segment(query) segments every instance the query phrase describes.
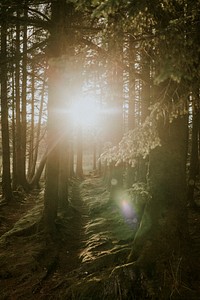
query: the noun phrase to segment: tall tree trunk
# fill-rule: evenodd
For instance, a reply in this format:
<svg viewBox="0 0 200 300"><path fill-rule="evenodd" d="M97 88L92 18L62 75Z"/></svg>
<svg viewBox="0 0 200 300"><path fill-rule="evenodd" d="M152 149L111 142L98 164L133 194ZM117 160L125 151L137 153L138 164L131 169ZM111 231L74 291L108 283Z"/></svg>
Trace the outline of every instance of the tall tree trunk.
<svg viewBox="0 0 200 300"><path fill-rule="evenodd" d="M188 191L188 202L189 202L191 206L195 207L194 195L194 191L196 182L196 178L199 172L199 148L198 150L199 144L199 140L198 142L199 134L200 113L199 96L199 91L197 91L193 97L193 102L192 123L192 136L191 145L190 166L189 170Z"/></svg>
<svg viewBox="0 0 200 300"><path fill-rule="evenodd" d="M15 64L12 65L11 74L11 79L12 97L12 131L11 129L12 135L12 189L15 190L16 190L17 186L16 180L17 176L16 171L16 108L15 90L16 92L15 85ZM13 50L14 48L14 38L13 40L14 29L10 31L10 39L12 44ZM12 53L12 58L14 61L14 53Z"/></svg>
<svg viewBox="0 0 200 300"><path fill-rule="evenodd" d="M46 163L47 159L48 152L46 150L45 152L36 171L34 175L29 183L31 189L32 188L39 187L39 182L43 171Z"/></svg>
<svg viewBox="0 0 200 300"><path fill-rule="evenodd" d="M15 151L16 163L16 177L14 181L15 181L16 185L17 186L21 185L22 171L21 164L22 166L21 157L21 123L20 104L20 55L20 27L19 22L17 22L16 27L16 50L15 79L15 90L16 96L15 94L16 100L16 147ZM20 17L19 10L17 10L17 15L18 19Z"/></svg>
<svg viewBox="0 0 200 300"><path fill-rule="evenodd" d="M49 64L49 85L48 108L48 133L47 131L48 155L46 165L46 179L45 184L44 207L44 213L43 215L45 228L50 232L55 232L55 221L57 214L59 194L59 155L60 151L59 146L62 135L63 128L60 125L60 114L63 109L62 104L62 92L65 84L61 68L60 60L65 53L66 49L65 40L66 42L65 29L65 19L66 15L65 12L66 4L65 0L57 2L52 1L51 7L52 9L52 15L51 20L52 24L49 48L49 53L50 57Z"/></svg>
<svg viewBox="0 0 200 300"><path fill-rule="evenodd" d="M134 45L134 39L131 35L129 38L129 87L128 114L128 130L132 130L136 127L135 116L136 118L135 103L135 91L136 87L135 76L135 65L136 49ZM126 188L130 188L132 186L135 181L136 171L131 165L127 165Z"/></svg>
<svg viewBox="0 0 200 300"><path fill-rule="evenodd" d="M142 58L142 64L141 71L143 80L141 83L141 89L139 103L140 101L140 114L139 112L140 118L140 123L143 124L148 116L150 111L149 110L151 95L151 87L150 66L150 61L149 57L150 56L146 57L146 53L143 53L141 54ZM138 158L137 167L137 181L146 183L147 177L147 173L148 159ZM148 49L147 48L146 52L148 51Z"/></svg>
<svg viewBox="0 0 200 300"><path fill-rule="evenodd" d="M134 40L132 36L130 36L129 41L129 102L128 100L129 105L128 112L128 129L131 130L135 128L135 52L136 50L134 46Z"/></svg>
<svg viewBox="0 0 200 300"><path fill-rule="evenodd" d="M33 177L31 175L33 164L34 151L35 131L35 94L35 77L34 66L34 62L32 62L32 66L31 83L31 122L29 142L29 146L28 165L28 178L29 180Z"/></svg>
<svg viewBox="0 0 200 300"><path fill-rule="evenodd" d="M114 145L118 144L122 138L123 134L123 70L120 66L116 64L112 64L110 68L110 77L108 83L110 87L110 93L111 105L112 109L114 108L113 116L112 116L110 124L113 131L112 133L111 140ZM122 28L119 29L118 22L118 17L110 17L110 25L113 31L108 44L108 50L111 57L119 57L121 62L123 60L123 46L124 41L123 32ZM123 169L122 165L116 167L113 165L110 170L111 171L110 176L110 199L113 199L118 192L121 188L123 183ZM113 181L116 184L112 184ZM116 39L116 34L117 36L117 42Z"/></svg>
<svg viewBox="0 0 200 300"><path fill-rule="evenodd" d="M102 175L102 165L100 157L102 153L102 142L100 138L98 145L98 158L97 162L98 166L98 174L101 175Z"/></svg>
<svg viewBox="0 0 200 300"><path fill-rule="evenodd" d="M22 100L21 105L22 109L21 114L21 154L20 152L21 158L21 167L20 165L21 170L21 174L20 183L26 191L28 188L28 184L26 178L26 135L27 123L26 119L27 115L27 111L26 107L27 103L26 101L27 95L27 27L28 26L24 25L23 30L23 50L22 71ZM28 15L26 7L24 10L24 16L26 19Z"/></svg>
<svg viewBox="0 0 200 300"><path fill-rule="evenodd" d="M187 219L186 186L186 178L187 136L187 117L179 117L170 124L163 121L159 126L159 133L161 140L162 146L155 149L150 153L149 174L149 186L151 196L146 204L143 216L138 230L135 236L131 253L129 257L130 261L136 261L136 265L145 272L145 276L149 276L149 270L160 275L159 265L156 262L165 260L167 262L174 257L178 257L185 248L183 244L187 243Z"/></svg>
<svg viewBox="0 0 200 300"><path fill-rule="evenodd" d="M35 173L36 163L37 163L39 146L40 142L41 126L43 111L44 102L45 96L46 76L46 70L47 66L45 66L43 82L41 94L41 99L40 104L38 121L37 128L36 136L35 141L35 145L33 153L33 158L32 163L30 167L30 177L29 175L30 180L32 179ZM32 103L33 107L32 108L32 112L34 109L34 103ZM32 122L32 128L34 124L33 125L34 121L33 119ZM31 129L34 130L34 129L35 128ZM32 101L34 100L33 98ZM33 91L32 92L33 94Z"/></svg>
<svg viewBox="0 0 200 300"><path fill-rule="evenodd" d="M60 207L62 210L66 210L67 209L69 204L68 201L68 176L69 172L68 167L69 166L68 159L69 159L68 146L67 135L66 137L62 142L60 149L60 159L59 163L60 163L59 182L59 203Z"/></svg>
<svg viewBox="0 0 200 300"><path fill-rule="evenodd" d="M12 199L11 177L10 170L10 155L9 134L8 111L7 85L7 61L6 63L7 55L7 31L6 18L5 16L6 12L3 7L2 10L5 12L1 15L3 15L5 19L2 23L1 30L1 55L4 60L1 71L1 122L2 144L2 155L3 153L2 160L3 167L2 180L2 192L3 196L7 202L11 201Z"/></svg>
<svg viewBox="0 0 200 300"><path fill-rule="evenodd" d="M82 131L81 124L78 128L77 139L77 158L76 171L76 175L78 178L82 178L83 176L83 142Z"/></svg>
<svg viewBox="0 0 200 300"><path fill-rule="evenodd" d="M16 171L16 115L15 98L15 77L14 66L12 69L12 186L13 190L16 190L17 186L16 179L17 178Z"/></svg>
<svg viewBox="0 0 200 300"><path fill-rule="evenodd" d="M119 143L122 138L123 134L123 69L118 65L112 62L110 68L109 80L108 82L110 89L110 95L109 93L111 108L114 109L112 116L113 117L110 125L113 130L112 133L111 140L115 145ZM123 31L118 29L118 22L117 18L110 17L110 20L113 32L111 35L108 45L108 50L111 57L119 57L120 61L123 61ZM116 42L116 34L118 39ZM120 40L119 38L120 35Z"/></svg>
<svg viewBox="0 0 200 300"><path fill-rule="evenodd" d="M97 168L96 163L96 143L94 140L93 145L93 170L96 171L96 166Z"/></svg>
<svg viewBox="0 0 200 300"><path fill-rule="evenodd" d="M69 147L69 178L73 178L75 176L74 165L74 151L73 140L71 140Z"/></svg>

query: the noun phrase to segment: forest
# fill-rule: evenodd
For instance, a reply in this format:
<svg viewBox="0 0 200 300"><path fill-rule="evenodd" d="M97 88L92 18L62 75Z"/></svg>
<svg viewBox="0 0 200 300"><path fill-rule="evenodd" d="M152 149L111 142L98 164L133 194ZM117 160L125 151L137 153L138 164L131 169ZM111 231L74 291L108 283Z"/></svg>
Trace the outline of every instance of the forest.
<svg viewBox="0 0 200 300"><path fill-rule="evenodd" d="M200 0L20 0L0 0L0 229L0 300L46 299L87 300L200 300L200 73Z"/></svg>

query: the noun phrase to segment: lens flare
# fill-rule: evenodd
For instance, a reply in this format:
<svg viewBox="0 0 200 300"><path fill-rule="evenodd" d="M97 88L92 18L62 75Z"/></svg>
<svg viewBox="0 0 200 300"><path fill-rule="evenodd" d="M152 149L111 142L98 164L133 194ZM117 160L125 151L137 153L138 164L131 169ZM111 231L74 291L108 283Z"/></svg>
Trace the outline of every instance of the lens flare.
<svg viewBox="0 0 200 300"><path fill-rule="evenodd" d="M131 218L133 214L133 212L130 205L126 200L122 200L121 204L121 208L123 215L129 218Z"/></svg>
<svg viewBox="0 0 200 300"><path fill-rule="evenodd" d="M135 226L137 224L138 220L137 215L133 206L132 202L128 199L122 199L119 204L121 212L126 222L127 223L131 225L131 226Z"/></svg>
<svg viewBox="0 0 200 300"><path fill-rule="evenodd" d="M132 205L126 200L122 200L121 204L121 208L123 215L127 218L132 219L134 216L134 211Z"/></svg>

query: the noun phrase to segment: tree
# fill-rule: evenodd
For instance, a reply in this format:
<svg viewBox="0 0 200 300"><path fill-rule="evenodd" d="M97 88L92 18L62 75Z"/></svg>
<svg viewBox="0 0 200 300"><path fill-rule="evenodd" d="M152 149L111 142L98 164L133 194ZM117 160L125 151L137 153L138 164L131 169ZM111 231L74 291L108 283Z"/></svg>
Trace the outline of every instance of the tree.
<svg viewBox="0 0 200 300"><path fill-rule="evenodd" d="M29 181L33 181L32 180L35 174L37 159L38 161L38 155L40 143L42 135L42 120L44 112L45 96L46 85L47 85L46 79L47 75L46 76L47 70L47 66L45 63L41 90L40 105L39 103L38 121L35 129L35 123L34 125L35 113L35 77L34 66L32 69L32 80L31 93L32 97L31 102L31 129L30 138L29 159L29 173L28 171L29 177ZM35 131L36 129L36 133L35 135Z"/></svg>
<svg viewBox="0 0 200 300"><path fill-rule="evenodd" d="M199 90L197 90L195 94L195 91L193 96L192 94L193 101L192 106L192 123L191 142L190 163L189 173L188 186L188 202L189 202L191 206L195 207L194 195L197 176L199 173L199 156L198 158L199 152L199 125L200 121L199 100Z"/></svg>
<svg viewBox="0 0 200 300"><path fill-rule="evenodd" d="M65 23L64 23L66 14L65 9L65 1L61 0L60 2L51 2L52 16L51 18L52 24L50 35L49 56L49 84L48 107L48 154L46 166L45 194L44 199L44 217L46 228L50 231L55 231L55 220L57 216L58 202L58 187L59 165L59 147L60 139L62 138L61 129L59 126L60 122L60 115L58 112L59 109L62 109L61 104L61 99L57 98L61 96L61 92L58 88L62 88L60 81L60 79L62 83L62 78L61 69L59 65L59 60L65 52L63 52L65 49L65 43L66 39L65 34Z"/></svg>
<svg viewBox="0 0 200 300"><path fill-rule="evenodd" d="M21 120L20 107L21 103L20 96L20 25L18 21L16 24L16 55L15 74L15 94L16 102L15 106L16 112L16 138L15 143L16 149L12 149L16 152L14 156L16 160L16 171L14 175L16 175L16 177L14 181L17 187L18 186L23 185L22 174L25 171L20 167L24 165L22 164L21 145ZM17 16L19 19L20 15L19 9L17 9Z"/></svg>
<svg viewBox="0 0 200 300"><path fill-rule="evenodd" d="M156 261L159 254L160 258L164 253L169 260L174 256L179 257L181 249L185 249L185 245L188 241L186 217L187 219L186 184L186 169L187 147L186 141L187 139L187 117L179 117L170 124L165 121L163 125L163 120L160 122L158 130L162 146L154 149L150 154L148 178L149 192L151 196L145 206L144 213L138 230L134 239L131 253L129 257L129 261L134 261L145 271L146 277L150 267L152 272L156 272L158 277L160 276L158 271L159 267Z"/></svg>
<svg viewBox="0 0 200 300"><path fill-rule="evenodd" d="M50 32L49 57L49 78L48 107L48 153L46 167L45 194L44 199L44 218L46 229L52 232L55 230L55 221L57 214L59 199L59 191L62 196L67 196L66 184L67 186L67 172L61 172L63 162L68 163L69 149L63 149L63 146L66 147L66 142L69 138L67 135L65 128L68 126L66 108L68 108L69 102L69 93L71 80L72 80L70 72L72 69L72 62L70 62L70 58L73 53L74 45L70 43L71 32L66 32L66 17L68 17L69 25L75 8L72 3L68 3L64 0L62 0L58 3L53 1L51 5L52 14L51 19L52 24ZM62 204L64 199L60 200ZM59 181L61 178L64 182ZM66 169L69 169L66 164ZM68 148L69 143L67 143Z"/></svg>
<svg viewBox="0 0 200 300"><path fill-rule="evenodd" d="M3 65L1 69L1 123L2 145L2 151L3 155L2 160L3 165L2 182L2 188L3 196L7 202L9 202L13 199L11 185L10 162L10 156L9 133L8 112L8 108L7 85L7 34L6 13L6 9L3 9L4 17L1 27L1 56L3 59Z"/></svg>
<svg viewBox="0 0 200 300"><path fill-rule="evenodd" d="M76 175L78 178L82 178L83 176L83 164L82 166L83 162L83 139L82 134L83 136L81 125L78 125L77 140L77 154L76 171Z"/></svg>

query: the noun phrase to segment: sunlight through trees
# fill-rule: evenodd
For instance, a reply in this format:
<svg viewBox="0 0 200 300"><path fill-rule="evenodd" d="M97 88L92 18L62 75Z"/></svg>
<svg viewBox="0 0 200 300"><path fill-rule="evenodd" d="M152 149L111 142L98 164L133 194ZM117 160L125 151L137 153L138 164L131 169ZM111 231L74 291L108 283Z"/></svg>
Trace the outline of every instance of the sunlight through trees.
<svg viewBox="0 0 200 300"><path fill-rule="evenodd" d="M15 0L0 0L1 52L0 60L1 104L1 150L2 180L1 191L3 204L15 203L22 193L29 194L40 187L44 190L43 203L43 212L37 228L53 239L57 236L58 230L57 222L60 216L73 212L72 193L77 182L81 182L89 176L100 177L109 196L106 205L122 217L124 223L129 223L132 233L129 252L119 268L115 270L119 279L122 283L121 267L126 263L131 265L131 272L138 275L138 284L145 292L149 299L182 299L177 295L184 293L182 285L176 290L172 289L174 279L164 269L169 260L177 262L183 256L183 264L187 262L190 237L187 220L189 209L198 210L199 183L200 131L200 105L199 96L200 56L199 21L200 1L179 0L169 1L112 1L24 0L20 2ZM118 299L126 299L126 291L118 291ZM148 285L152 278L159 287L158 291L154 285ZM129 295L129 299L137 299ZM165 277L166 282L161 281Z"/></svg>

